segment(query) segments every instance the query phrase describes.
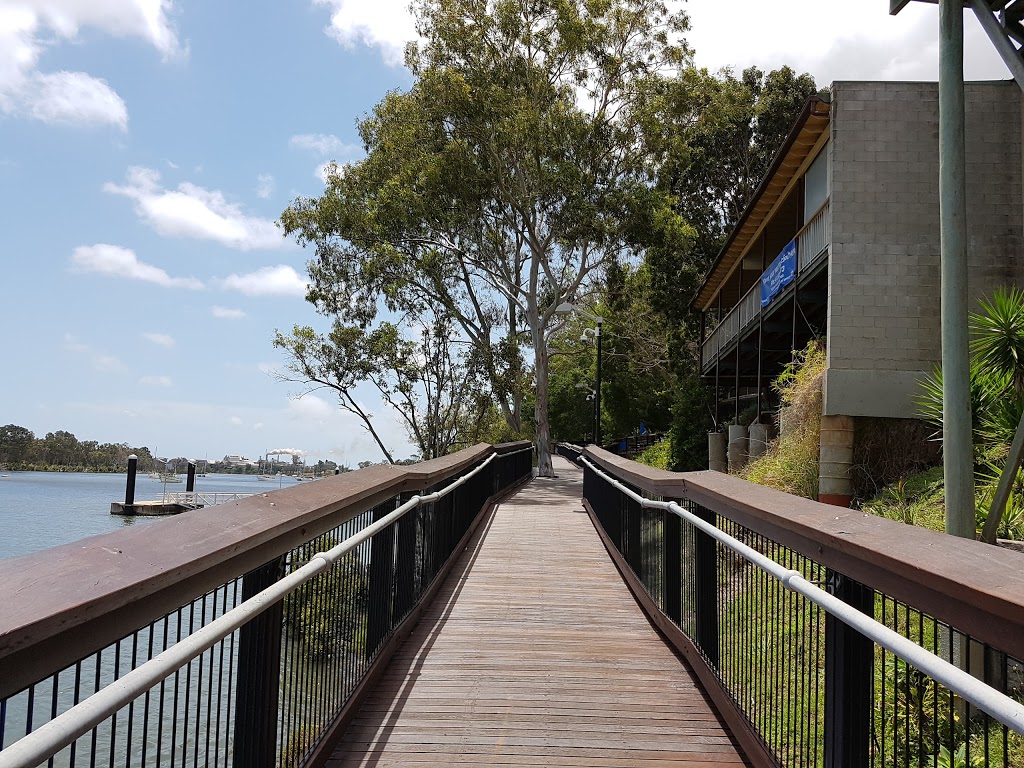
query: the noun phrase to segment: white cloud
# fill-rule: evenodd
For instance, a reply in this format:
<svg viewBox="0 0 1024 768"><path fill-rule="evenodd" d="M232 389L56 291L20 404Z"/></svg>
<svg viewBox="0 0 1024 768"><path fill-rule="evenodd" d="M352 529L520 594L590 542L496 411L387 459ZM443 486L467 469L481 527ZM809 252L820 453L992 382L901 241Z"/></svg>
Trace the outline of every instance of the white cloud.
<svg viewBox="0 0 1024 768"><path fill-rule="evenodd" d="M234 426L242 426L243 421L240 417L236 416L231 416L228 422Z"/></svg>
<svg viewBox="0 0 1024 768"><path fill-rule="evenodd" d="M331 12L331 21L325 32L347 48L359 44L379 48L385 63L396 66L403 64L405 42L417 39L414 20L410 12L408 0L376 0L369 2L362 0L314 0L316 5L327 6Z"/></svg>
<svg viewBox="0 0 1024 768"><path fill-rule="evenodd" d="M148 375L140 378L139 380L139 384L146 386L169 388L174 384L169 377L161 375Z"/></svg>
<svg viewBox="0 0 1024 768"><path fill-rule="evenodd" d="M257 180L256 195L263 199L269 198L273 191L274 187L274 177L269 174L259 174Z"/></svg>
<svg viewBox="0 0 1024 768"><path fill-rule="evenodd" d="M211 313L213 317L221 319L240 319L245 317L246 313L240 309L227 308L215 305L211 309Z"/></svg>
<svg viewBox="0 0 1024 768"><path fill-rule="evenodd" d="M155 333L148 332L142 334L144 338L154 344L168 348L175 346L175 339L171 336L167 334Z"/></svg>
<svg viewBox="0 0 1024 768"><path fill-rule="evenodd" d="M346 155L357 153L361 151L361 147L346 143L333 134L298 134L291 137L289 141L289 146L298 149L307 150L321 156L326 156L331 154Z"/></svg>
<svg viewBox="0 0 1024 768"><path fill-rule="evenodd" d="M128 116L127 108L123 100L104 80L92 77L83 72L61 72L35 75L32 79L31 92L24 96L25 111L33 117L47 123L106 123L117 126L123 130L127 128Z"/></svg>
<svg viewBox="0 0 1024 768"><path fill-rule="evenodd" d="M80 246L74 249L71 259L73 270L80 272L92 272L152 283L166 287L176 287L192 289L202 289L203 283L194 277L180 278L171 277L165 270L140 261L132 250L114 245L100 243L90 246Z"/></svg>
<svg viewBox="0 0 1024 768"><path fill-rule="evenodd" d="M119 185L109 182L103 186L106 192L122 195L134 201L136 214L158 233L165 236L216 241L239 250L292 248L295 244L284 238L272 220L245 215L237 204L228 202L223 193L216 190L209 190L187 182L181 182L175 190L164 189L160 184L160 174L156 170L135 166L128 169L126 185Z"/></svg>
<svg viewBox="0 0 1024 768"><path fill-rule="evenodd" d="M45 51L62 43L77 42L80 29L88 27L116 37L134 37L143 39L167 57L185 53L168 18L173 0L19 0L0 4L0 113L30 117L46 122L96 123L113 125L125 130L128 119L127 108L120 96L103 80L84 72L42 72L37 68Z"/></svg>
<svg viewBox="0 0 1024 768"><path fill-rule="evenodd" d="M253 430L256 431L263 429L264 425L262 422L258 422L253 425Z"/></svg>
<svg viewBox="0 0 1024 768"><path fill-rule="evenodd" d="M265 267L251 273L243 274L232 274L223 280L222 284L224 288L237 291L250 296L267 296L271 295L304 297L307 289L307 282L291 267L284 264L271 267Z"/></svg>
<svg viewBox="0 0 1024 768"><path fill-rule="evenodd" d="M319 396L312 394L307 394L300 397L289 400L287 409L290 416L294 419L307 422L322 423L336 414L338 409Z"/></svg>
<svg viewBox="0 0 1024 768"><path fill-rule="evenodd" d="M935 80L937 76L938 11L935 5L911 2L899 15L890 17L886 1L853 3L836 0L787 0L785 14L767 10L763 0L734 0L730 3L696 2L686 4L693 28L686 38L695 49L696 63L712 70L731 65L738 71L753 64L768 72L786 63L801 72L810 72L821 87L835 80L879 79ZM969 79L1005 79L1009 74L971 11L965 9L965 76ZM757 22L736 24L736 19L745 19Z"/></svg>

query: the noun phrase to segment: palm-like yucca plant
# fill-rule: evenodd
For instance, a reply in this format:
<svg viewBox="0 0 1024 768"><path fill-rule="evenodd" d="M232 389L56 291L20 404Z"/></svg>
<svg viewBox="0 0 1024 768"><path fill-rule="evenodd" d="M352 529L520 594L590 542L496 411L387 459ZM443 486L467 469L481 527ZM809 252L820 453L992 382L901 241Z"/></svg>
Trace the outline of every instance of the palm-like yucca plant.
<svg viewBox="0 0 1024 768"><path fill-rule="evenodd" d="M1024 410L1024 291L1018 288L996 289L990 300L980 300L981 312L970 314L970 326L972 331L970 385L974 442L976 447L1010 442ZM937 365L933 371L923 378L916 399L919 416L940 429L942 425L942 372Z"/></svg>
<svg viewBox="0 0 1024 768"><path fill-rule="evenodd" d="M971 344L972 361L977 368L1010 378L1014 390L1018 395L1024 392L1024 291L1015 287L997 289L990 300L980 300L982 312L970 315L970 325L973 336Z"/></svg>

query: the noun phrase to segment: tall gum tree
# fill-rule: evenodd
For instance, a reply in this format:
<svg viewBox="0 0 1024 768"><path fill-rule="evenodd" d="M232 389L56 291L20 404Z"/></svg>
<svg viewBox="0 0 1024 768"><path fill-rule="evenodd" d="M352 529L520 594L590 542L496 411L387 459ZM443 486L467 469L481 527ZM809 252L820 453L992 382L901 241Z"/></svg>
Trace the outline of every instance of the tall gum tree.
<svg viewBox="0 0 1024 768"><path fill-rule="evenodd" d="M657 81L689 61L682 37L689 20L657 0L420 0L413 5L422 42L407 48L406 64L416 78L409 91L388 93L359 126L367 157L332 174L320 198L295 200L282 216L283 228L316 249L308 298L324 313L369 323L380 304L395 312L428 300L445 306L483 358L500 409L512 426L528 380L520 355L527 346L532 352L538 474L552 476L548 414L548 346L556 305L583 297L611 261L636 259L653 237L663 243L686 234L668 195L653 184L648 134L655 126L651 104Z"/></svg>

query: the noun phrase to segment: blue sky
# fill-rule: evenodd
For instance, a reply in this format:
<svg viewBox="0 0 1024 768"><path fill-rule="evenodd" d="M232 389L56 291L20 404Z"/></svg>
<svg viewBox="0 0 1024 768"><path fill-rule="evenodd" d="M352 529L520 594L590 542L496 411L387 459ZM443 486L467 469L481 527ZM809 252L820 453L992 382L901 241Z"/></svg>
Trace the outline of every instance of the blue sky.
<svg viewBox="0 0 1024 768"><path fill-rule="evenodd" d="M198 457L291 448L349 464L381 458L370 437L323 392L295 399L298 389L269 375L282 361L270 344L275 330L323 322L302 299L307 255L275 229L274 221L292 198L321 192L320 167L329 160L354 161L361 155L354 123L390 89L408 87L412 78L400 64L402 41L414 34L404 0L295 0L267 3L170 0L0 0L0 317L4 347L0 372L0 424L16 423L38 434L65 428L80 438L145 445L164 454ZM762 0L690 0L696 62L707 67L792 64L825 84L834 79L935 79L936 7L915 2L897 18L887 16L887 0L851 4L837 0L793 0L770 5L788 11L769 16ZM971 78L1006 78L1006 69L968 16L967 75ZM360 393L397 457L414 452L398 424L368 390Z"/></svg>

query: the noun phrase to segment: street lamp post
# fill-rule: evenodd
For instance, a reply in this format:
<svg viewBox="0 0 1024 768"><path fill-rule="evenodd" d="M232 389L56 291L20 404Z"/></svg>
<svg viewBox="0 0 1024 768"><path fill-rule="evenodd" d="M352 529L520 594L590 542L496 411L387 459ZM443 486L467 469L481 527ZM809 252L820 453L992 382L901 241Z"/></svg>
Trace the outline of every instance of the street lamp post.
<svg viewBox="0 0 1024 768"><path fill-rule="evenodd" d="M590 319L596 323L596 341L597 347L596 370L595 419L594 432L596 445L601 446L601 378L602 356L602 338L603 318L579 307L569 302L563 302L554 309L557 314L567 314L574 312Z"/></svg>

